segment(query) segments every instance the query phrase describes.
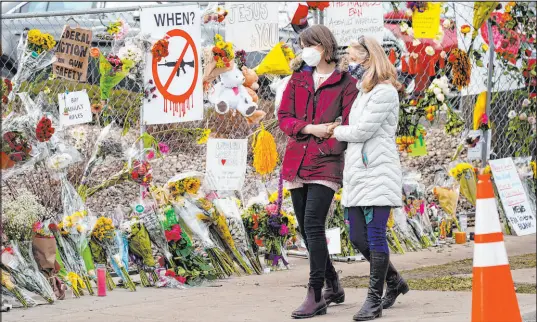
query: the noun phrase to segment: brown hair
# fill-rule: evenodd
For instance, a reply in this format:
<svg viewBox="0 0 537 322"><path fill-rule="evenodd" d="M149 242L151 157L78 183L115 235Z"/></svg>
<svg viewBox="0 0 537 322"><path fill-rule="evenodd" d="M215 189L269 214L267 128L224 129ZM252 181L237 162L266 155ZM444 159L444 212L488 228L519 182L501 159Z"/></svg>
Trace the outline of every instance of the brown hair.
<svg viewBox="0 0 537 322"><path fill-rule="evenodd" d="M377 84L387 82L391 84L399 91L403 88L397 80L397 72L395 67L391 63L381 45L373 38L361 36L357 41L353 41L349 47L348 51L354 50L358 59L363 62L362 65L367 69L362 79L362 88L366 93L371 91Z"/></svg>
<svg viewBox="0 0 537 322"><path fill-rule="evenodd" d="M338 49L337 41L332 33L326 26L322 25L314 25L302 31L299 36L300 46L304 46L306 47L320 45L324 50L324 56L327 63L336 62L336 64L339 60L337 53Z"/></svg>

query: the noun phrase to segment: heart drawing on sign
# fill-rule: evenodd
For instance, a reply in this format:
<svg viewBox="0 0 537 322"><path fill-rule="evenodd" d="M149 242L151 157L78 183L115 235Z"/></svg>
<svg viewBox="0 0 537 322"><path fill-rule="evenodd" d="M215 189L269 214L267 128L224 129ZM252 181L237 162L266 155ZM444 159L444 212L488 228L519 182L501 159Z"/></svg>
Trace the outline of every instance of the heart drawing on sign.
<svg viewBox="0 0 537 322"><path fill-rule="evenodd" d="M223 164L224 166L227 160L225 159L221 159L222 166Z"/></svg>

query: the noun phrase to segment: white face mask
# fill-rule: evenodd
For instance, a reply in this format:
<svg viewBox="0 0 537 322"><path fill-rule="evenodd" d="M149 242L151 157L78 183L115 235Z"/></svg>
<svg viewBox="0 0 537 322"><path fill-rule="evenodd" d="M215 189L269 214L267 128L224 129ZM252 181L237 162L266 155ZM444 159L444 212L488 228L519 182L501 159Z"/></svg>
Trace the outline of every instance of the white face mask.
<svg viewBox="0 0 537 322"><path fill-rule="evenodd" d="M319 51L312 47L307 47L309 48L304 48L302 52L302 58L307 65L311 67L315 67L316 66L320 63L321 59L321 54Z"/></svg>

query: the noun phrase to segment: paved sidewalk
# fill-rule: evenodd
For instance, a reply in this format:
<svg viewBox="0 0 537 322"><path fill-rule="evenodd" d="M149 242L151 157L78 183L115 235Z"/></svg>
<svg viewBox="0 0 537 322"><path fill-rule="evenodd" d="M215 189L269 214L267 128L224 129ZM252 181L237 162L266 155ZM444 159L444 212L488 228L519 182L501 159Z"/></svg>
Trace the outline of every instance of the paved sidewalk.
<svg viewBox="0 0 537 322"><path fill-rule="evenodd" d="M179 321L183 322L206 321L226 321L233 322L252 321L269 322L290 321L290 313L301 301L306 293L303 287L307 282L307 261L303 259L292 259L293 268L288 271L276 272L261 276L251 276L218 281L211 286L202 287L185 290L140 288L135 292L119 289L109 292L108 297L85 296L79 299L71 299L26 310L18 309L2 314L2 321L37 321L41 322L54 321L88 321L97 319L103 321ZM412 291L401 297L393 308L385 311L381 321L469 321L471 309L471 292ZM440 264L472 257L473 247L469 244L446 247L441 250L429 250L393 256L393 261L401 270ZM327 315L316 318L312 321L352 321L352 315L358 310L366 295L366 289L346 289L346 301L343 305L330 307ZM536 252L536 239L534 235L522 237L505 237L509 256ZM342 271L343 276L368 274L368 264L364 262L351 264L337 263L337 268ZM523 316L534 317L536 306L534 294L519 294L518 299Z"/></svg>

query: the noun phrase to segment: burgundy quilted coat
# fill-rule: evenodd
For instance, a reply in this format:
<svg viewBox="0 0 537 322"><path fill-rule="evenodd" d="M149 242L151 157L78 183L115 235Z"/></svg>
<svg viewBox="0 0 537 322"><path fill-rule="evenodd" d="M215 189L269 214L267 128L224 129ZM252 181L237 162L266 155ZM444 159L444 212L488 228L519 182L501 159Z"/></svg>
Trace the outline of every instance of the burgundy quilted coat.
<svg viewBox="0 0 537 322"><path fill-rule="evenodd" d="M355 79L347 72L342 72L336 69L332 75L315 91L314 86L313 73L311 68L307 67L293 74L284 92L278 113L279 125L280 129L289 137L284 158L282 172L284 181L292 181L298 176L305 180L324 180L341 184L344 165L344 152L346 148L346 142L340 142L335 139L320 139L312 135L305 135L299 132L308 124L320 124L333 122L341 115L344 125L348 124L348 118L351 107L358 93Z"/></svg>

